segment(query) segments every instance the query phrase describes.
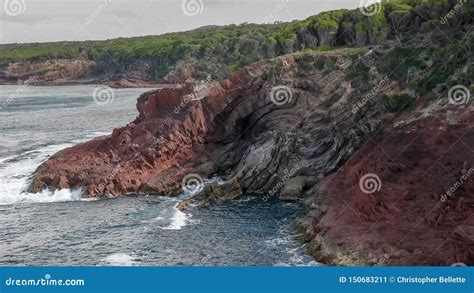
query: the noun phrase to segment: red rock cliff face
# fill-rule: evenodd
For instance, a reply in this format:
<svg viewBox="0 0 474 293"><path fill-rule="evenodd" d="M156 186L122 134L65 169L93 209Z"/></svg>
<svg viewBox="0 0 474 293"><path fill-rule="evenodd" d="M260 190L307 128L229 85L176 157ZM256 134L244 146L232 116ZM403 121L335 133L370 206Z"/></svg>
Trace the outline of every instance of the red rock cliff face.
<svg viewBox="0 0 474 293"><path fill-rule="evenodd" d="M458 263L474 266L474 164L474 129L474 109L451 107L426 118L413 121L401 126L395 127L389 124L378 132L335 173L326 179L317 190L324 196L309 217L300 223L308 238L313 255L330 263L347 264L356 263L410 265L450 265ZM341 257L343 248L353 253Z"/></svg>
<svg viewBox="0 0 474 293"><path fill-rule="evenodd" d="M188 173L197 173L204 178L216 172L226 172L239 184L233 188L245 192L265 192L273 188L290 169L294 169L293 175L307 176L312 183L316 177L329 173L341 164L355 148L364 132L371 131L375 122L367 123L372 114L353 116L350 112L349 98L356 98L360 92L351 88L348 82L336 85L331 80L344 80L345 70L341 69L329 72L324 68L348 61L346 54L330 53L321 55L300 54L254 64L223 81L200 84L187 83L178 88L160 90L142 95L138 101L139 117L127 126L113 131L111 136L101 138L64 150L39 167L33 176L31 191L38 191L44 188L84 188L88 196L99 196L105 194L119 195L129 192L149 192L167 194L179 192L181 179ZM299 68L298 63L318 61L322 68L309 74Z"/></svg>
<svg viewBox="0 0 474 293"><path fill-rule="evenodd" d="M195 167L196 161L214 148L212 144L207 145L206 138L211 130L216 127L216 117L230 103L237 92L243 93L242 86L246 85L248 91L252 91L252 75L246 70L230 79L217 83L210 83L198 88L192 83L185 84L178 88L163 89L147 93L140 97L137 106L140 115L134 122L113 131L112 135L96 139L62 151L40 166L35 175L30 189L35 192L45 188L61 189L66 188L83 188L88 196L99 196L107 193L114 195L142 191L169 194L180 188L177 184L190 168ZM203 176L215 171L216 167L215 164L204 164Z"/></svg>

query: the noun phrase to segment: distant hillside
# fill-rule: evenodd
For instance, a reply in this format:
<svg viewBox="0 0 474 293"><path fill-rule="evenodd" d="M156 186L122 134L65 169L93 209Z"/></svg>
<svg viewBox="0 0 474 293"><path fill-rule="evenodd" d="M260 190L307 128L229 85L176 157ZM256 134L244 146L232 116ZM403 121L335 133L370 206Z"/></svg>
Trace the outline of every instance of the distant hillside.
<svg viewBox="0 0 474 293"><path fill-rule="evenodd" d="M259 60L307 49L328 50L342 46L359 46L380 43L385 40L403 37L404 33L410 32L427 31L436 25L441 26L440 21L455 7L460 7L456 12L456 17L448 19L449 25L472 23L473 7L472 0L459 5L458 1L444 0L427 1L423 0L393 0L377 4L365 9L339 10L324 12L301 21L260 25L254 24L247 24L223 26L208 26L187 32L169 33L164 35L114 39L102 41L62 42L0 45L0 83L13 83L32 78L39 83L68 83L73 81L92 82L117 80L123 78L159 81L175 70L185 68L194 78L203 79L210 75L216 79L223 78L244 66Z"/></svg>

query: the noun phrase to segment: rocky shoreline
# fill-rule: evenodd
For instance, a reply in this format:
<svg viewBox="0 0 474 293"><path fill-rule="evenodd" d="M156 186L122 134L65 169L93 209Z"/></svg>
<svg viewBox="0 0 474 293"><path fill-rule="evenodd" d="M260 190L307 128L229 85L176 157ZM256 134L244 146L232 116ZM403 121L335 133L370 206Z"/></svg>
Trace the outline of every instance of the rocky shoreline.
<svg viewBox="0 0 474 293"><path fill-rule="evenodd" d="M190 203L207 206L233 200L244 194L258 194L265 200L277 196L282 200L304 200L313 209L296 227L303 233L302 240L308 243L309 253L321 262L333 265L450 265L456 263L474 265L474 186L470 178L473 165L474 115L469 91L472 86L472 61L460 50L453 51L448 26L445 32L417 34L414 40L401 44L399 40L387 39L382 44L355 48L344 47L325 51L307 50L249 64L225 80L196 80L184 71L174 76L173 84L144 94L138 98L137 107L139 115L134 121L106 136L61 151L40 166L32 176L29 191L38 192L44 189L81 189L89 197L117 196L129 193L144 193L174 196L194 188L214 176L224 176L229 179L223 184L210 184L178 207L185 210ZM459 48L470 48L470 23L455 27ZM417 11L413 21L421 22L422 11Z"/></svg>
<svg viewBox="0 0 474 293"><path fill-rule="evenodd" d="M15 78L11 79L2 79L0 76L0 85L35 86L62 86L85 85L101 85L116 89L125 88L146 88L155 89L159 88L168 87L179 86L177 85L169 84L165 84L157 82L146 81L133 79L124 79L110 80L104 81L104 79L86 79L64 80L57 80L49 81L39 80L34 77L25 77L22 79Z"/></svg>
<svg viewBox="0 0 474 293"><path fill-rule="evenodd" d="M470 262L472 258L472 238L461 239L462 246L431 260L419 251L426 248L427 238L417 244L410 237L393 251L381 241L374 241L375 232L360 244L352 238L363 235L368 224L358 225L356 216L350 217L353 210L369 223L380 221L380 216L395 211L390 220L379 223L381 229L393 238L400 222L397 213L407 213L406 207L386 207L391 203L382 203L380 195L367 195L359 191L358 177L369 171L382 175L383 168L365 168L378 161L393 173L382 176L383 191L388 185L407 180L416 187L418 178L406 179L402 168L386 159L382 151L376 153L379 143L370 144L366 137L371 136L404 155L404 168L417 170L429 166L405 166L416 156L432 156L417 145L412 149L409 144L398 145L400 135L415 138L423 129L423 120L436 119L440 121L431 127L441 137L459 125L465 127L456 131L469 131L472 124L472 111L454 112L458 120L452 121L442 112L424 113L428 118L416 120L401 127L379 131L414 116L396 118L390 123L385 122L375 105L366 105L367 110L353 115L351 105L363 93L363 88L352 88L350 82L335 87L329 80L345 80L345 71L337 66L351 61L342 51L322 54L294 54L250 66L228 79L196 91L196 83L188 82L177 88L166 88L141 95L137 105L140 115L135 121L107 136L65 150L52 157L35 172L30 190L36 192L46 188L84 188L88 196L115 195L140 192L175 195L181 192L184 177L192 173L201 178L209 178L214 174L227 174L230 179L224 186L210 185L195 197L179 205L183 210L191 200L204 206L234 199L245 193L255 193L269 196L274 186L283 186L275 195L291 198L296 193L314 200L313 206L321 206L298 224L310 244L309 252L319 260L331 264L423 264L447 265L451 262ZM411 201L412 217L421 217L428 211L418 211L420 203L410 197L419 197L420 187L405 194L393 187L385 196L392 197L403 196L403 201ZM278 105L271 99L272 91L280 83L291 91L282 94L286 104ZM321 69L309 74L300 70L298 64L303 61L323 64ZM347 219L339 216L341 203L337 199L344 194L348 197L341 202L354 203L346 211ZM422 228L432 227L429 231L442 233L439 237L446 236L448 229L441 229L429 222L423 222ZM356 174L350 167L350 163L367 160ZM446 188L449 180L439 186L439 178L434 177L426 186L438 186ZM426 188L431 204L440 199ZM377 63L378 57L364 60L368 65ZM390 81L381 90L391 89L396 82ZM462 218L466 225L472 228L472 220ZM270 74L275 66L280 70L275 76ZM372 81L381 80L374 70ZM458 151L464 156L469 156L468 149ZM472 191L472 185L463 185L467 192ZM373 241L376 247L362 247ZM321 186L326 186L326 196L321 191ZM332 66L330 72L323 71L326 66ZM452 227L461 222L452 219ZM467 200L462 195L453 200ZM362 150L352 153L365 143ZM443 147L449 139L443 138ZM382 49L375 54L384 54ZM396 175L402 179L391 178Z"/></svg>

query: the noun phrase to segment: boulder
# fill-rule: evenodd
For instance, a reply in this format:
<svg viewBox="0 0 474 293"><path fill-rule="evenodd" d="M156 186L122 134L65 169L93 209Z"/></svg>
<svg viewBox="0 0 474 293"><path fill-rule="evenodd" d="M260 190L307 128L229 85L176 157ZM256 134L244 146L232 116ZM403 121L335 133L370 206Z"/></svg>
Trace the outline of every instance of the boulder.
<svg viewBox="0 0 474 293"><path fill-rule="evenodd" d="M303 188L304 190L306 184L307 178L302 176L295 176L297 177L290 178L285 184L282 190L281 190L279 198L282 200L287 201L294 201L301 197L303 194Z"/></svg>

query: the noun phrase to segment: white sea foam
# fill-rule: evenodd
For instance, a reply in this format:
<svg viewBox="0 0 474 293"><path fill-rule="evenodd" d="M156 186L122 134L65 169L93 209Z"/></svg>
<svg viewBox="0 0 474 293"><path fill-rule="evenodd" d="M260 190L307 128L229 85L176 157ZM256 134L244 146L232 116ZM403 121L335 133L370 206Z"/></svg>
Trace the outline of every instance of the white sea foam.
<svg viewBox="0 0 474 293"><path fill-rule="evenodd" d="M102 260L112 266L132 266L137 265L137 261L136 257L123 253L117 253L110 255Z"/></svg>
<svg viewBox="0 0 474 293"><path fill-rule="evenodd" d="M38 193L30 193L26 192L29 184L28 178L36 169L40 164L47 160L47 158L59 151L82 141L75 141L65 144L50 145L34 150L27 151L18 155L2 158L0 158L0 205L9 205L21 203L30 203L37 202L41 203L48 202L62 202L67 201L90 200L82 198L82 192L80 189L74 190L65 189L53 191L46 189ZM91 136L103 135L105 133L93 133Z"/></svg>
<svg viewBox="0 0 474 293"><path fill-rule="evenodd" d="M191 198L197 194L207 185L212 183L216 183L220 185L224 184L226 181L219 177L215 177L210 179L204 179L201 186L195 190L191 190L185 191L176 199L166 198L162 198L168 206L167 208L163 208L162 213L157 217L150 222L158 223L158 228L165 230L179 230L190 223L195 222L191 220L191 215L183 212L177 208L180 201L185 200Z"/></svg>
<svg viewBox="0 0 474 293"><path fill-rule="evenodd" d="M74 201L92 200L83 197L83 193L81 189L75 190L65 189L53 191L46 189L38 193L30 193L26 192L29 184L28 178L40 164L47 160L47 158L59 151L82 141L74 141L69 144L52 145L34 150L27 151L21 154L4 158L0 158L0 205L16 205L20 203L44 203ZM179 201L193 197L206 185L213 183L222 184L226 182L221 178L204 179L201 188L192 192L184 192L178 199L164 198L164 202L159 216L149 222L158 223L159 228L165 230L179 230L191 222L190 215L183 212L177 208ZM90 136L95 137L108 134L108 133L95 133Z"/></svg>
<svg viewBox="0 0 474 293"><path fill-rule="evenodd" d="M279 236L269 239L264 242L266 246L272 249L283 246L287 247L286 252L288 257L286 262L279 262L274 264L274 266L320 266L321 264L311 259L307 258L305 253L306 249L306 244L301 245L296 242L293 235L284 229L280 229Z"/></svg>
<svg viewBox="0 0 474 293"><path fill-rule="evenodd" d="M164 198L164 204L160 208L160 212L159 216L151 220L143 221L145 223L153 223L158 226L158 228L165 230L180 230L190 222L190 215L186 214L177 208L178 204L175 199Z"/></svg>
<svg viewBox="0 0 474 293"><path fill-rule="evenodd" d="M82 191L80 190L60 189L62 190L49 191L51 190L44 190L38 193L31 193L23 192L19 194L10 194L8 193L0 196L0 205L7 205L23 203L40 203L63 202L71 201L88 200L82 198Z"/></svg>
<svg viewBox="0 0 474 293"><path fill-rule="evenodd" d="M275 248L282 245L287 245L293 242L289 236L280 236L278 237L272 238L264 241L265 245L271 248Z"/></svg>
<svg viewBox="0 0 474 293"><path fill-rule="evenodd" d="M188 221L188 217L185 213L181 211L175 206L174 208L174 212L170 220L170 222L168 226L162 227L162 229L167 230L179 230L183 228L187 223Z"/></svg>
<svg viewBox="0 0 474 293"><path fill-rule="evenodd" d="M201 183L197 188L189 189L184 189L183 187L183 193L177 198L180 200L184 200L189 199L195 196L207 186L213 183L217 183L218 185L222 185L226 183L228 179L221 177L213 177L209 179L203 179Z"/></svg>

